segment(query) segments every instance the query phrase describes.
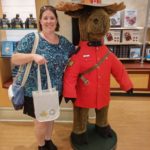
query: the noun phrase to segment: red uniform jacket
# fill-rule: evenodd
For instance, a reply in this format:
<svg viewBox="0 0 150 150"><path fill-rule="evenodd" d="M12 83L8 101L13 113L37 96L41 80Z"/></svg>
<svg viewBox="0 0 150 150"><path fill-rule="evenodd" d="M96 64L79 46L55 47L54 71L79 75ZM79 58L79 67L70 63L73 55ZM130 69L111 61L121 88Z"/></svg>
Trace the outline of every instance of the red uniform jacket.
<svg viewBox="0 0 150 150"><path fill-rule="evenodd" d="M125 69L123 65L114 54L110 52L110 54L106 60L96 69L89 73L84 75L85 78L89 80L88 84L84 84L84 82L79 78L79 74L97 63L109 50L105 45L100 46L96 47L90 47L88 46L86 41L82 41L79 46L81 47L80 51L76 54L72 56L69 64L65 71L64 78L64 83L63 96L66 97L72 98L76 98L75 105L75 106L87 108L95 108L99 109L103 107L108 105L110 100L110 78L111 74L113 75L116 80L120 85L121 89L126 91L132 88L132 84Z"/></svg>

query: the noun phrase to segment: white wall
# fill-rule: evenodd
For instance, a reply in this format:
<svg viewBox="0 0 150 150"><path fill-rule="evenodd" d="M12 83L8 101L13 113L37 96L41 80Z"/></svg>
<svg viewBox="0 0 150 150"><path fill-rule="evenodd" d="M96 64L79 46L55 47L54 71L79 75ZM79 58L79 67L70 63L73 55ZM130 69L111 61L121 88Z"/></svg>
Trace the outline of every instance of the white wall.
<svg viewBox="0 0 150 150"><path fill-rule="evenodd" d="M35 4L35 0L1 0L3 12L3 14L7 14L7 17L10 19L14 18L17 15L15 14L20 14L21 19L24 21L25 21L25 20L29 15L30 14L32 13L34 17L36 17Z"/></svg>

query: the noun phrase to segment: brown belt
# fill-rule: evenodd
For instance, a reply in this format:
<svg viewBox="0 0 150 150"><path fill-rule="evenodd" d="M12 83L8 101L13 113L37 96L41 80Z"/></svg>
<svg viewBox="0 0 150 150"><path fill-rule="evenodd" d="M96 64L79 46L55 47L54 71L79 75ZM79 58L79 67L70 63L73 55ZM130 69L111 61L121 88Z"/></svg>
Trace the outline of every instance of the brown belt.
<svg viewBox="0 0 150 150"><path fill-rule="evenodd" d="M82 75L84 75L91 72L100 66L100 64L102 64L105 60L106 59L107 59L110 54L109 50L104 56L105 57L103 57L94 65L88 69L79 74L79 78L85 83L83 84L88 84L89 81Z"/></svg>

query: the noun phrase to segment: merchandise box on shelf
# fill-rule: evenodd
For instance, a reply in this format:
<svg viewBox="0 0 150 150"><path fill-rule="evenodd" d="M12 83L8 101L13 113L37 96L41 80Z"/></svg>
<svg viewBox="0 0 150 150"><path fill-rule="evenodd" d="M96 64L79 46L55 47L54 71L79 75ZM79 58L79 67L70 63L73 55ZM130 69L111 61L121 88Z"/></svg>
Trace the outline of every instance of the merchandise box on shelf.
<svg viewBox="0 0 150 150"><path fill-rule="evenodd" d="M25 24L25 28L34 29L32 28L37 28L37 23L35 17L34 19L32 14L30 14L28 18L26 18Z"/></svg>
<svg viewBox="0 0 150 150"><path fill-rule="evenodd" d="M12 18L11 21L11 27L14 28L23 28L23 23L22 19L21 19L19 14L16 14L16 17Z"/></svg>
<svg viewBox="0 0 150 150"><path fill-rule="evenodd" d="M105 35L104 40L105 44L114 43L120 43L121 37L121 30L117 29L119 30L109 30L107 34Z"/></svg>
<svg viewBox="0 0 150 150"><path fill-rule="evenodd" d="M0 28L5 28L3 29L7 28L6 29L10 27L10 22L6 15L7 14L3 14L3 16L4 17L0 18Z"/></svg>
<svg viewBox="0 0 150 150"><path fill-rule="evenodd" d="M113 27L121 27L121 12L120 11L118 12L114 15L110 17L110 26Z"/></svg>
<svg viewBox="0 0 150 150"><path fill-rule="evenodd" d="M130 59L138 59L136 58L140 59L141 57L141 47L140 47L132 46L134 47L130 47L129 54L130 52L130 57L129 55Z"/></svg>
<svg viewBox="0 0 150 150"><path fill-rule="evenodd" d="M124 13L124 17L123 21L124 23L124 27L136 27L137 25L137 10L135 9L125 9Z"/></svg>
<svg viewBox="0 0 150 150"><path fill-rule="evenodd" d="M110 50L111 51L120 59L131 59L129 57L130 51L130 47L132 46L126 45L108 45L108 47Z"/></svg>
<svg viewBox="0 0 150 150"><path fill-rule="evenodd" d="M138 30L133 30L135 29L131 30L123 30L122 35L122 42L127 43L127 42L130 43L135 43L133 42L137 43L141 41L139 39L140 37L140 31Z"/></svg>
<svg viewBox="0 0 150 150"><path fill-rule="evenodd" d="M12 41L3 41L2 43L1 56L2 57L11 57L13 53L14 49L14 42Z"/></svg>
<svg viewBox="0 0 150 150"><path fill-rule="evenodd" d="M150 46L147 46L146 49L145 53L146 52L145 56L146 60L150 60Z"/></svg>

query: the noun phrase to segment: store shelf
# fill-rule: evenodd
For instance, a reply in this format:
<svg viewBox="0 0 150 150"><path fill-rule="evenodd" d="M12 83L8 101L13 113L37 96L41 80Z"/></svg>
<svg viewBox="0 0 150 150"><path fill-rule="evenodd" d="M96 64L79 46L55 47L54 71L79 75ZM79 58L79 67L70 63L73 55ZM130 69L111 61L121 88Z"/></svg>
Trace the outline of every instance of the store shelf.
<svg viewBox="0 0 150 150"><path fill-rule="evenodd" d="M5 30L3 31L8 30L36 30L37 32L37 29L31 28L0 28L0 30Z"/></svg>
<svg viewBox="0 0 150 150"><path fill-rule="evenodd" d="M119 60L141 60L141 58L119 58Z"/></svg>
<svg viewBox="0 0 150 150"><path fill-rule="evenodd" d="M142 43L140 42L122 42L118 43L104 43L107 45L142 45Z"/></svg>
<svg viewBox="0 0 150 150"><path fill-rule="evenodd" d="M111 27L110 30L143 30L145 28L143 27Z"/></svg>
<svg viewBox="0 0 150 150"><path fill-rule="evenodd" d="M147 42L145 43L150 45L150 41L145 41Z"/></svg>

